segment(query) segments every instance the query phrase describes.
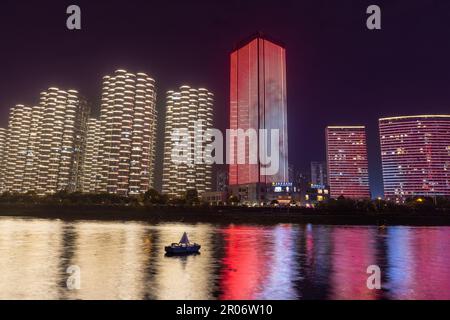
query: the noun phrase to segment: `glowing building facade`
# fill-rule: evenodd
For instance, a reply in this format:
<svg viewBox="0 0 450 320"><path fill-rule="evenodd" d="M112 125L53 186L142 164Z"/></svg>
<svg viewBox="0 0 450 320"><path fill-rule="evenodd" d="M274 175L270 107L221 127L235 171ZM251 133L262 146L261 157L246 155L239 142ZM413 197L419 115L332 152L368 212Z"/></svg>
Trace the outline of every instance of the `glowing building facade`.
<svg viewBox="0 0 450 320"><path fill-rule="evenodd" d="M85 100L74 90L61 90L57 88L50 88L46 91L41 93L39 104L35 106L15 105L10 111L8 129L5 134L6 139L3 146L1 170L2 190L17 193L35 192L39 195L53 194L59 191L65 191L70 192L81 191L81 173L83 169L83 158L87 117L90 110Z"/></svg>
<svg viewBox="0 0 450 320"><path fill-rule="evenodd" d="M87 193L95 193L97 188L98 180L98 167L99 151L100 147L99 143L100 133L100 121L94 118L89 118L87 126L86 144L83 162L84 162L82 182L82 192Z"/></svg>
<svg viewBox="0 0 450 320"><path fill-rule="evenodd" d="M40 131L39 125L42 115L42 108L39 106L32 107L23 105L16 105L10 109L10 113L8 127L4 149L3 163L4 191L22 193L36 189L36 180L38 172L38 135Z"/></svg>
<svg viewBox="0 0 450 320"><path fill-rule="evenodd" d="M249 200L262 200L261 185L288 181L288 149L287 116L286 62L286 53L284 47L273 42L262 36L257 36L234 51L231 55L230 108L230 130L245 130L254 129L257 133L261 129L267 129L270 137L270 130L274 129L279 130L279 171L273 175L265 175L265 167L261 163L251 164L248 152L245 153L245 164L238 164L237 156L238 152L237 143L230 147L229 153L231 156L229 168L229 183L234 189L243 187L254 191L247 191ZM246 150L249 151L249 142L246 138ZM260 150L258 144L258 156ZM263 141L266 146L267 141Z"/></svg>
<svg viewBox="0 0 450 320"><path fill-rule="evenodd" d="M3 193L5 190L5 183L4 176L5 172L4 167L5 163L4 158L5 160L6 143L7 139L7 129L3 128L0 128L0 193Z"/></svg>
<svg viewBox="0 0 450 320"><path fill-rule="evenodd" d="M330 189L330 194L332 198L337 198L343 195L345 198L358 199L370 198L366 136L365 126L331 126L326 129L327 162L328 176L328 182Z"/></svg>
<svg viewBox="0 0 450 320"><path fill-rule="evenodd" d="M184 196L187 190L191 190L196 189L200 195L211 190L212 186L212 164L205 163L203 155L205 154L206 148L211 141L208 130L213 128L213 109L214 99L213 94L204 88L196 89L187 86L183 86L177 91L168 91L167 96L165 130L164 163L163 174L163 192L172 198L179 198ZM184 150L189 157L189 161L179 161L173 158L174 147ZM203 139L203 141L196 141L195 135ZM177 132L177 137L172 135Z"/></svg>
<svg viewBox="0 0 450 320"><path fill-rule="evenodd" d="M117 70L113 75L104 77L103 84L100 120L99 153L97 164L97 179L96 192L106 192L123 196L144 193L154 186L154 168L156 145L156 131L157 121L155 81L144 73L130 73L124 70Z"/></svg>
<svg viewBox="0 0 450 320"><path fill-rule="evenodd" d="M425 115L421 116L408 116L379 119L382 165L383 169L384 191L386 199L393 201L402 202L409 197L420 196L450 196L450 115Z"/></svg>
<svg viewBox="0 0 450 320"><path fill-rule="evenodd" d="M36 190L39 195L50 194L63 190L69 192L81 191L81 182L87 125L87 121L90 110L85 100L74 90L61 90L57 88L50 88L46 91L41 93L39 108L39 113L34 126L32 120L30 138L36 128L36 142L29 152L37 156L37 173L30 172L30 182L34 183L36 176L37 180Z"/></svg>

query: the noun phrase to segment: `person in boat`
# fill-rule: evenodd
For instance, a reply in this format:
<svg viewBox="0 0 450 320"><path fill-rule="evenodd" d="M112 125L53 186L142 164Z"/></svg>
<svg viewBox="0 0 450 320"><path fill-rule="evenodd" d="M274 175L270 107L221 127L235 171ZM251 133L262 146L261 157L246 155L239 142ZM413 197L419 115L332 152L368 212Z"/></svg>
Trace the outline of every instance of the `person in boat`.
<svg viewBox="0 0 450 320"><path fill-rule="evenodd" d="M174 243L170 246L166 248L166 252L169 253L196 253L200 250L201 246L195 243L190 243L187 233L184 233L179 243Z"/></svg>

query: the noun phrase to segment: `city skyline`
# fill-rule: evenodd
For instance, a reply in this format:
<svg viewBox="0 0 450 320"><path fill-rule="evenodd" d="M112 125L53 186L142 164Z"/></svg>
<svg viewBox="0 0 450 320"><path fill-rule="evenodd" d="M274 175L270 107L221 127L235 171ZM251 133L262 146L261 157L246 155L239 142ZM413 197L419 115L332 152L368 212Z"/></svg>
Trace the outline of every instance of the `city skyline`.
<svg viewBox="0 0 450 320"><path fill-rule="evenodd" d="M8 128L0 128L1 167L0 172L0 190L23 193L32 191L40 195L50 194L62 190L72 192L79 191L87 193L106 192L127 196L141 194L154 187L155 162L157 158L155 151L157 124L155 81L144 73L134 74L120 68L111 76L103 76L104 85L102 95L102 115L98 118L90 116L90 104L76 89L64 90L54 87L40 93L38 104L34 106L16 105L11 108ZM379 119L381 148L380 153L383 165L384 196L387 200L403 202L408 196L449 196L448 177L448 127L445 121L450 115L406 115ZM211 166L184 169L192 179L174 179L172 175L179 171L179 166L167 163L171 158L170 135L175 123L177 128L191 130L194 136L194 118L206 122L206 129L213 129L212 94L205 88L195 89L185 85L177 92L167 91L167 111L165 121L163 193L173 197L181 197L187 190L196 189L201 193L212 191L213 170ZM311 183L318 179L314 173L321 176L321 186L329 171L328 184L331 189L331 197L336 198L342 195L349 198L362 199L371 197L370 190L365 126L327 126L327 149L328 168L320 168L321 162L311 161ZM418 147L422 139L428 151L426 162L433 163L433 168L426 169L415 167L415 171L420 169L429 181L427 191L421 192L427 182L415 179L413 187L411 178L399 179L410 163L402 160L425 152L412 151L411 147ZM336 175L347 176L329 168L342 166L331 157L361 156L365 164L357 170L365 177L355 179L353 184L337 184ZM404 150L396 158L404 168L393 169L394 159L386 144L387 138L391 138L390 149L395 142L396 150ZM348 189L357 187L356 179L369 190L352 194ZM364 146L364 154L347 153L356 144ZM112 147L112 143L124 144L129 146L129 151ZM363 134L361 143L351 138L361 129ZM144 162L138 168L134 163L142 160L142 155L133 153L145 150ZM416 137L414 145L402 143L406 137ZM336 140L329 137L343 131L348 132ZM142 149L137 143L142 144L145 140L150 144ZM117 152L117 160L111 159L111 151ZM124 161L124 154L127 158L124 168L120 169L120 163ZM176 122L170 120L176 112L179 118ZM132 132L144 134L133 139ZM183 108L172 111L173 107L182 104ZM127 181L123 180L126 172L131 172ZM250 44L262 38L260 34ZM55 153L55 148L61 149L61 154ZM330 153L330 144L334 149ZM124 133L130 136L123 138Z"/></svg>
<svg viewBox="0 0 450 320"><path fill-rule="evenodd" d="M81 33L69 33L64 25L64 4L37 7L29 10L19 3L5 3L5 11L20 12L24 19L20 22L7 15L1 22L5 45L19 50L5 50L2 55L4 77L0 80L2 126L6 126L8 109L18 103L33 105L36 93L52 85L67 88L77 88L91 101L96 112L99 108L98 92L101 88L101 77L118 67L146 71L157 79L159 95L182 81L196 87L205 86L215 93L218 113L226 118L227 101L228 53L237 41L258 30L262 30L283 40L289 51L288 68L289 137L307 137L296 142L298 147L291 148L290 159L293 165L306 171L310 161L324 159L323 128L328 125L341 125L364 124L367 128L368 136L370 176L373 196L381 195L382 185L381 162L377 121L381 117L427 113L442 114L447 110L450 99L446 86L450 69L446 59L450 51L449 45L442 41L447 29L443 21L446 4L411 4L406 14L398 5L380 1L383 11L383 30L374 34L364 28L366 3L350 5L330 3L324 8L311 3L291 3L281 6L277 2L263 1L259 6L231 3L217 6L206 2L191 6L181 3L150 6L141 0L142 13L136 12L134 3L105 8L95 3L80 1L80 5L86 15ZM420 25L409 25L410 15L416 12L428 12ZM146 11L167 12L173 12L169 18L157 14L151 19L139 19ZM117 22L105 28L104 20L94 21L97 16L105 16ZM216 122L216 127L224 128L227 120L221 121L222 116ZM130 18L137 23L129 26L122 22ZM21 50L26 46L32 46L36 50ZM39 25L39 31L31 28L32 24ZM163 102L159 102L158 110L163 110ZM152 41L141 42L143 36ZM20 76L29 74L33 77Z"/></svg>
<svg viewBox="0 0 450 320"><path fill-rule="evenodd" d="M62 90L53 86L39 94L39 104L34 106L16 105L11 108L8 128L0 128L1 165L0 170L0 190L23 193L32 191L41 196L63 190L71 192L79 191L87 193L106 192L127 196L141 194L154 187L153 178L154 174L157 115L155 109L155 80L143 73L134 74L120 68L112 75L103 76L102 115L98 119L89 115L89 104L77 90ZM450 134L449 115L408 115L379 119L381 148L380 153L382 159L385 195L386 200L403 202L407 197L422 196L449 196L450 191L448 179ZM174 129L188 130L193 137L197 132L196 121L202 121L204 135L207 129L213 129L213 94L203 88L197 89L184 85L177 91L168 91L166 98L168 112L165 121L165 140L163 193L171 197L181 197L187 190L197 189L200 195L205 192L212 191L213 170L211 165L181 166L172 163L172 135ZM342 196L357 199L370 198L366 132L365 126L328 126L326 130L327 166L323 162L311 161L311 184L330 186L332 199ZM117 149L114 144L123 145ZM130 176L124 180L126 172ZM138 167L137 160L142 162ZM174 177L181 172L182 176Z"/></svg>

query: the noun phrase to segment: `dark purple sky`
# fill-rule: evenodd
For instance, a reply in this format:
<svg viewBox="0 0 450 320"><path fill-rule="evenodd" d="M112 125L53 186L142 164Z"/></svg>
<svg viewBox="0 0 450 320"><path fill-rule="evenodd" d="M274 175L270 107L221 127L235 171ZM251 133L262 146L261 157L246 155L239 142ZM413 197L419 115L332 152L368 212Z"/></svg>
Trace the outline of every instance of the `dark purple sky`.
<svg viewBox="0 0 450 320"><path fill-rule="evenodd" d="M386 1L316 0L300 1L203 0L115 1L96 0L46 1L1 0L0 9L0 125L6 126L8 109L16 103L37 103L38 93L50 86L77 88L98 107L102 76L118 68L147 72L156 79L159 92L159 109L164 110L164 93L183 84L206 87L216 94L216 121L219 128L225 128L227 121L229 82L229 54L235 44L257 31L262 31L285 43L287 49L290 162L298 168L306 170L310 161L325 159L324 128L328 125L367 125L368 132L371 184L374 195L379 195L382 190L377 121L382 116L433 113L450 113L450 0L394 0ZM71 4L79 4L82 10L82 31L70 31L66 29L66 7ZM378 4L382 9L382 31L370 31L365 27L367 5Z"/></svg>

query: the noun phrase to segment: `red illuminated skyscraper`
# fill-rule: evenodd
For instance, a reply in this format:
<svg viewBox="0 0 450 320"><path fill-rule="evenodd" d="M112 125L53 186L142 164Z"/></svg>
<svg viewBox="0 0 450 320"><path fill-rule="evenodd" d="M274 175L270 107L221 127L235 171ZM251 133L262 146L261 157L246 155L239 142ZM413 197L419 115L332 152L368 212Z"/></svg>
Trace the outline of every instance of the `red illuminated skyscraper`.
<svg viewBox="0 0 450 320"><path fill-rule="evenodd" d="M406 116L380 119L379 123L385 197L389 200L403 202L406 198L416 196L450 196L450 115L424 115L422 116Z"/></svg>
<svg viewBox="0 0 450 320"><path fill-rule="evenodd" d="M367 151L365 126L350 126L337 127L333 126L326 129L327 155L328 177L331 197L336 198L343 196L347 198L358 199L370 198Z"/></svg>
<svg viewBox="0 0 450 320"><path fill-rule="evenodd" d="M279 146L279 169L276 175L263 175L264 167L260 164L250 164L248 154L246 154L246 164L233 164L229 166L229 182L231 186L263 184L288 181L288 151L287 118L286 77L286 65L285 48L263 36L258 35L234 51L231 56L230 129L234 130L241 129L245 131L249 129L268 129L278 129L280 137ZM256 194L250 198L260 198L257 186ZM246 150L250 149L246 140Z"/></svg>

